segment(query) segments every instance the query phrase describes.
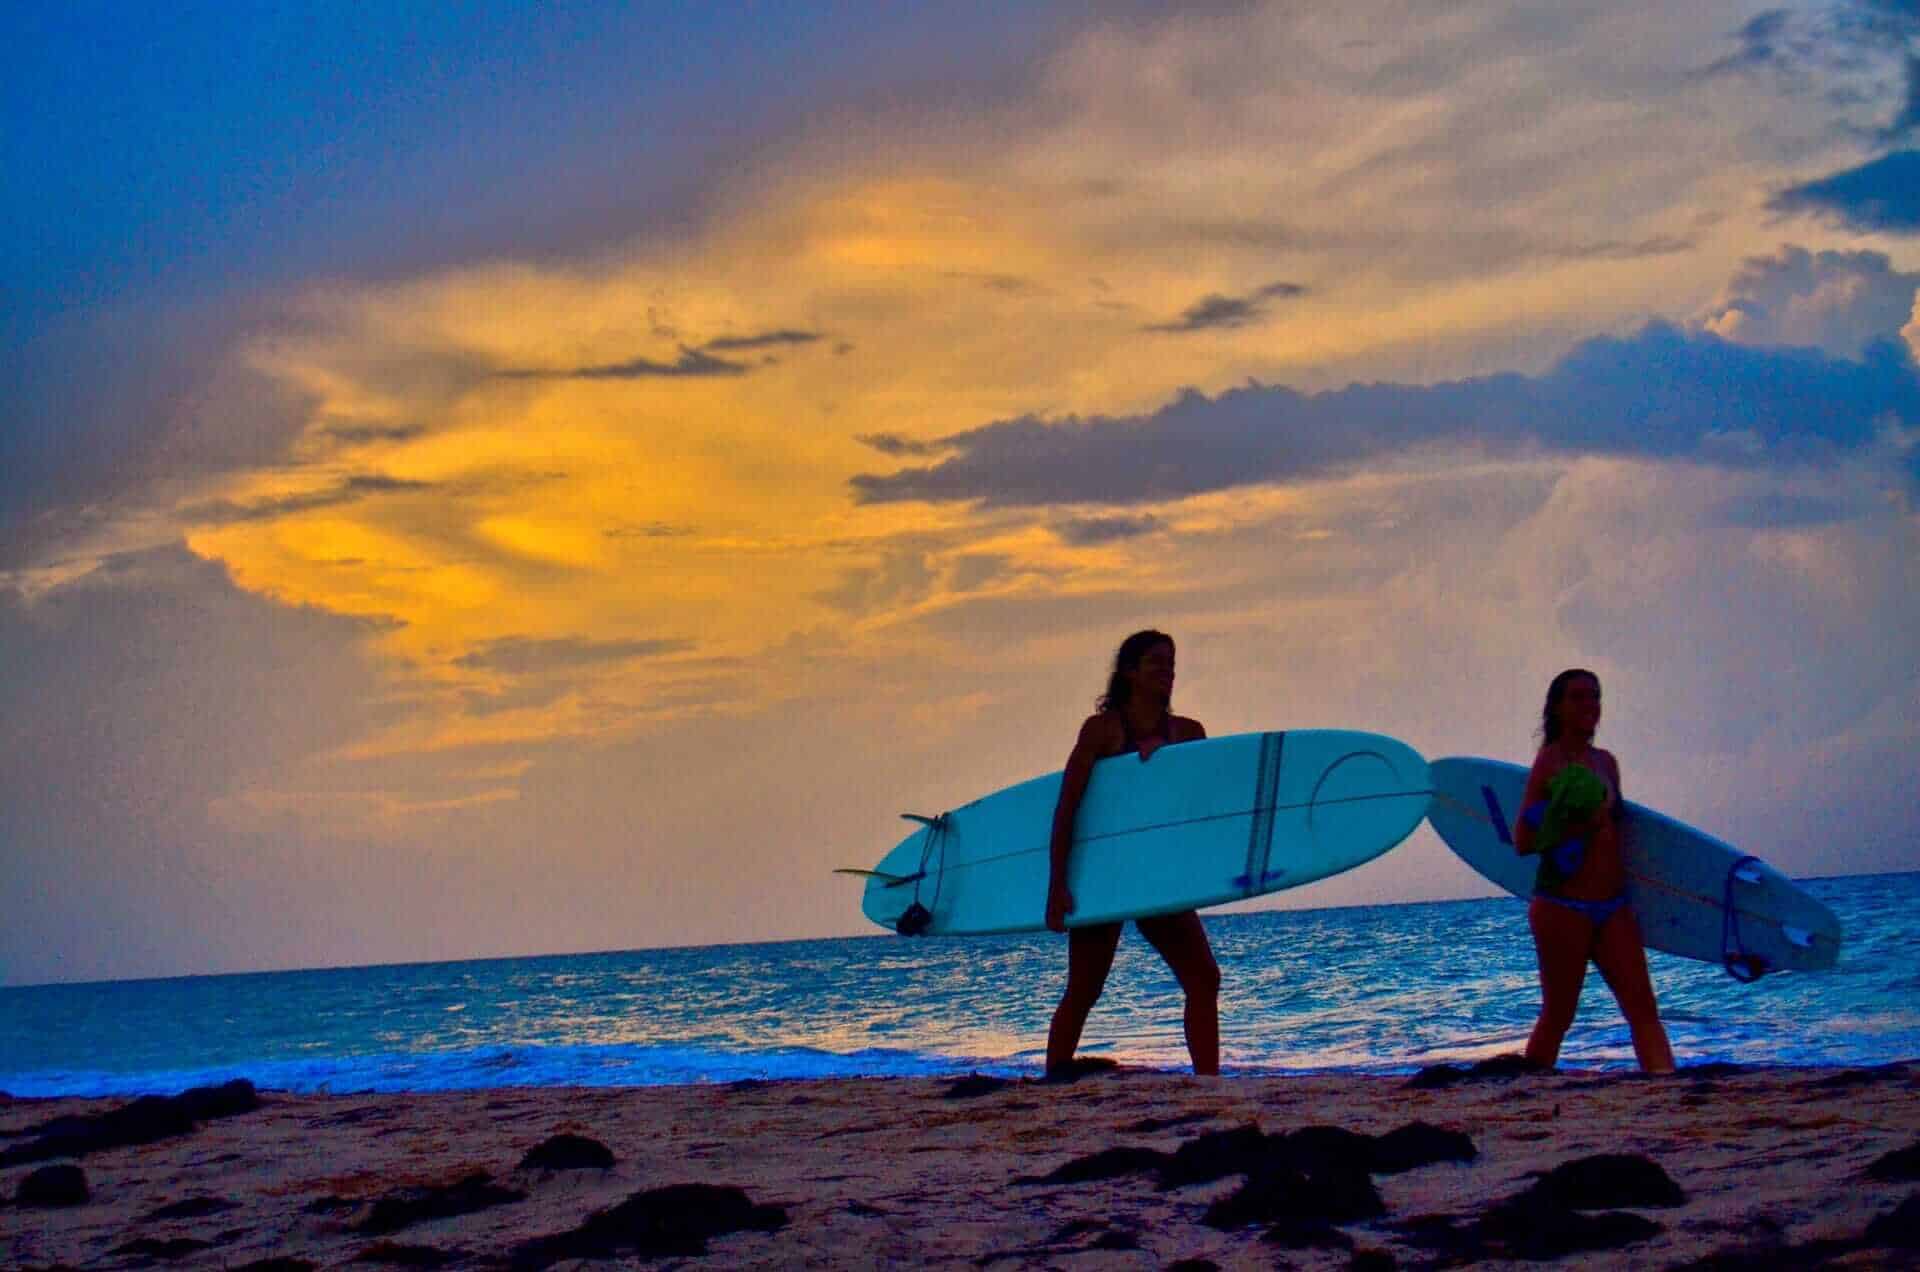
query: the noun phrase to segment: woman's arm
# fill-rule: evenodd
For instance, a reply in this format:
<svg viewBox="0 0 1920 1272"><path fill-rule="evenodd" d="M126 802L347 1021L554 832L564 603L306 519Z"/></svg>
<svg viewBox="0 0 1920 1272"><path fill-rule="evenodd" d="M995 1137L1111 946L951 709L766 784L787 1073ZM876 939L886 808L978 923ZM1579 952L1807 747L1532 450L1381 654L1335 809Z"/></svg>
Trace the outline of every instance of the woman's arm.
<svg viewBox="0 0 1920 1272"><path fill-rule="evenodd" d="M1084 723L1066 764L1053 818L1050 843L1050 880L1045 915L1046 926L1055 931L1065 931L1065 918L1074 909L1074 900L1067 885L1068 863L1071 850L1075 819L1095 762L1113 750L1117 725L1109 715L1090 716Z"/></svg>
<svg viewBox="0 0 1920 1272"><path fill-rule="evenodd" d="M1535 823L1528 818L1527 811L1537 804L1544 806L1547 799L1547 788L1553 759L1547 747L1542 747L1537 755L1528 777L1521 801L1521 808L1511 830L1516 853L1520 855L1534 854Z"/></svg>

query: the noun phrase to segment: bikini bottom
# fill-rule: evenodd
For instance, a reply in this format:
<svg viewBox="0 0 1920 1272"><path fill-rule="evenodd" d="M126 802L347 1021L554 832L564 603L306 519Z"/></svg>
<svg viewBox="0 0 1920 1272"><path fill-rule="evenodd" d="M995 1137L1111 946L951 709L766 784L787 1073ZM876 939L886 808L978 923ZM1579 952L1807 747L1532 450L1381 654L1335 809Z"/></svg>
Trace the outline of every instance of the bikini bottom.
<svg viewBox="0 0 1920 1272"><path fill-rule="evenodd" d="M1618 911L1630 902L1630 893L1624 890L1608 898L1593 900L1562 896L1550 892L1536 890L1533 895L1537 898L1574 911L1586 917L1598 930Z"/></svg>

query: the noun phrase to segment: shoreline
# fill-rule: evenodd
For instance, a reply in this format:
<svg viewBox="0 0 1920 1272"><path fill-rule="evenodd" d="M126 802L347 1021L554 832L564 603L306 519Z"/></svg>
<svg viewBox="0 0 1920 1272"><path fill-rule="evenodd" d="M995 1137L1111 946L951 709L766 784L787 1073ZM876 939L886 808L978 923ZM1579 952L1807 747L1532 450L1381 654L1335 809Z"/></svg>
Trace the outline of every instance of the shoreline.
<svg viewBox="0 0 1920 1272"><path fill-rule="evenodd" d="M708 1258L723 1266L1047 1266L1071 1257L1092 1266L1159 1268L1192 1258L1224 1267L1349 1266L1357 1252L1375 1251L1405 1265L1513 1257L1565 1239L1603 1242L1584 1258L1613 1266L1682 1264L1718 1255L1790 1263L1798 1252L1863 1267L1920 1261L1913 1245L1920 1191L1920 1060L1865 1069L1705 1066L1660 1080L1607 1070L1524 1075L1463 1071L1448 1084L1418 1087L1405 1075L1228 1076L1217 1079L1120 1067L1064 1084L981 1076L774 1079L649 1087L508 1087L422 1093L258 1094L257 1107L221 1111L156 1141L0 1165L0 1261L12 1266L238 1267L271 1257L325 1268L360 1259L417 1266L549 1266L597 1249L622 1260ZM59 1097L0 1100L0 1155L37 1142L32 1132L125 1108L123 1100ZM1600 1192L1550 1201L1565 1221L1541 1225L1543 1190L1602 1154L1643 1178L1599 1182ZM61 1207L13 1202L28 1175L49 1165L80 1168L90 1200ZM526 1165L527 1154L561 1135L610 1150L612 1166ZM1444 1147L1414 1165L1381 1152L1425 1137ZM1211 1155L1218 1175L1190 1181L1168 1163ZM1648 1170L1667 1180L1677 1197L1646 1191Z"/></svg>

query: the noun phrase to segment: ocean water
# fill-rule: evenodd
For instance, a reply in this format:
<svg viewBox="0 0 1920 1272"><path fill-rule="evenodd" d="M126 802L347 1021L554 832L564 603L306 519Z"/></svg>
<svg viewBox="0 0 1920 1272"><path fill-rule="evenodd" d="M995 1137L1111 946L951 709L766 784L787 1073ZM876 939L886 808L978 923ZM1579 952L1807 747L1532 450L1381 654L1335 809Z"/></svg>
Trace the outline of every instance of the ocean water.
<svg viewBox="0 0 1920 1272"><path fill-rule="evenodd" d="M636 1085L808 1077L1040 1072L1047 1023L1064 981L1065 939L1049 935L934 940L875 937L0 989L0 1090L20 1096L161 1094L243 1075L264 1088L331 1092L425 1090L517 1085ZM1537 987L1523 904L1502 899L1208 917L1208 931L1222 969L1223 1066L1231 1073L1332 1072L1401 1073L1520 1049L1537 1011ZM1650 954L1653 978L1680 1061L1849 1067L1920 1058L1920 873L1811 880L1805 885L1840 915L1846 935L1839 966L1823 973L1780 973L1743 985L1711 965ZM1129 927L1104 996L1089 1022L1082 1051L1148 1067L1184 1067L1180 993L1157 954ZM1591 974L1562 1064L1610 1070L1633 1065L1625 1027L1607 989Z"/></svg>

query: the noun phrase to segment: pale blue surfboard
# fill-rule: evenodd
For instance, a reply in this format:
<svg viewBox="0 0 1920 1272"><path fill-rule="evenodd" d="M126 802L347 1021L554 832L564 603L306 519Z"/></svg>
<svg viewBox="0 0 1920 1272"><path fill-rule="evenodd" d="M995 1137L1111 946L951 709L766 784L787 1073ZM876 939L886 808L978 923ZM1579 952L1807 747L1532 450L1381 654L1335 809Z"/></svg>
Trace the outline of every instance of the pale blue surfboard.
<svg viewBox="0 0 1920 1272"><path fill-rule="evenodd" d="M1069 926L1165 914L1247 898L1313 882L1369 861L1399 844L1426 814L1430 788L1426 762L1414 750L1389 737L1350 731L1298 730L1238 735L1162 747L1144 762L1134 753L1097 762L1077 817L1068 881L1077 902ZM901 916L914 904L928 911L927 934L980 934L1043 929L1051 826L1062 775L1056 773L1011 786L933 818L890 851L868 877L862 908L868 919L897 931Z"/></svg>
<svg viewBox="0 0 1920 1272"><path fill-rule="evenodd" d="M1744 971L1817 970L1833 966L1841 942L1841 926L1830 909L1770 866L1709 835L1629 800L1622 848L1635 912L1647 947L1684 957L1719 963L1734 955L1759 959ZM1522 766L1489 759L1450 756L1431 763L1434 796L1430 822L1450 848L1481 875L1520 898L1531 896L1538 857L1517 855L1510 835L1529 771Z"/></svg>

